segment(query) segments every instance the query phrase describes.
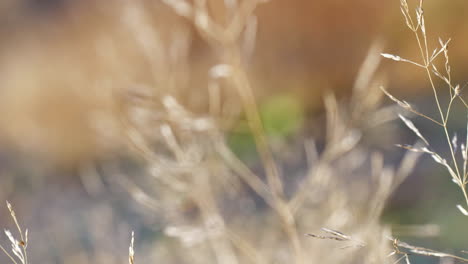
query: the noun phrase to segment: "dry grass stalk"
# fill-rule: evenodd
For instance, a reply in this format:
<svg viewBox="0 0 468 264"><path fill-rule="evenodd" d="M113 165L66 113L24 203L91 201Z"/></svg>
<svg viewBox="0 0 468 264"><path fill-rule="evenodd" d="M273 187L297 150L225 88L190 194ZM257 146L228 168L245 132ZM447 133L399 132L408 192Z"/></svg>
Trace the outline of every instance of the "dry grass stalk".
<svg viewBox="0 0 468 264"><path fill-rule="evenodd" d="M468 105L460 95L461 91L460 86L453 83L451 73L451 69L449 61L448 46L450 39L446 41L439 39L440 47L435 48L430 54L423 9L423 1L421 0L416 9L416 18L412 16L406 0L401 0L401 11L405 19L407 27L413 32L419 48L421 63L411 61L392 54L382 53L383 57L400 62L408 62L423 69L431 86L436 106L440 116L438 120L417 111L407 102L397 99L385 90L383 90L388 97L404 109L412 112L421 117L432 122L442 129L445 136L447 146L450 152L450 163L439 154L434 151L430 150L430 144L411 121L401 116L400 117L408 128L414 132L418 137L424 141L426 147L418 148L404 147L412 151L428 153L436 162L444 166L452 178L452 181L459 186L464 196L466 204L468 205L468 197L466 189L468 182L467 161L468 157L467 153L468 131L467 127L467 139L461 145L461 151L460 155L463 163L457 158L458 142L456 135L451 138L449 131L448 122L452 112L452 107L457 99L468 109ZM439 78L447 85L449 94L449 101L447 105L443 106L441 102L441 97L434 81L435 77ZM436 65L436 59L443 54L444 64L444 71L439 71ZM468 215L467 210L461 205L456 206L463 214Z"/></svg>
<svg viewBox="0 0 468 264"><path fill-rule="evenodd" d="M22 230L16 217L16 213L10 203L7 200L7 206L14 223L20 236L20 240L18 241L9 230L5 229L4 231L6 235L11 243L11 254L0 244L0 249L4 252L6 256L8 256L12 263L16 264L20 263L25 264L29 263L28 260L27 250L28 242L28 228L24 233Z"/></svg>
<svg viewBox="0 0 468 264"><path fill-rule="evenodd" d="M411 254L433 257L442 258L447 258L460 261L464 263L468 263L468 259L459 256L438 251L422 247L417 247L401 241L397 239L392 237L386 238L391 242L393 247L393 251L389 253L389 256L398 255L402 256L394 262L397 263L404 259L406 263L410 263L409 256ZM349 242L352 244L341 248L356 247L366 247L366 245L363 241L356 240L350 236L338 231L326 228L322 228L322 231L328 234L327 236L312 234L306 234L309 236L319 239L329 240L333 240L341 242Z"/></svg>
<svg viewBox="0 0 468 264"><path fill-rule="evenodd" d="M135 264L134 255L135 254L134 249L134 233L132 230L131 243L130 241L129 252L129 264Z"/></svg>

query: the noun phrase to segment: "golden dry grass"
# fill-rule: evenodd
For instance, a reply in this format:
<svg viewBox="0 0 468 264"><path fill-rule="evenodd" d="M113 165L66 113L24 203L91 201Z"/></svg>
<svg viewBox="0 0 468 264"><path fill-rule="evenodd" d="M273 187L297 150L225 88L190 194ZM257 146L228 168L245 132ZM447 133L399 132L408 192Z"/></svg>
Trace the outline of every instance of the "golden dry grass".
<svg viewBox="0 0 468 264"><path fill-rule="evenodd" d="M451 83L446 41L429 56L422 6L418 7L415 21L410 15L406 0L401 2L403 13L421 48L422 64L383 52L383 57L410 63L426 70L441 118L436 119L419 112L409 104L379 89L383 81L377 73L382 51L381 43L374 42L361 65L349 99L342 99L329 92L322 96L326 113L322 125L326 135L322 141L307 138L294 145L290 139L274 138L265 131L253 74L249 70L249 62L254 54L259 22L255 10L267 1L255 0L233 1L169 0L156 3L141 1L123 1L101 14L99 26L81 33L76 24L87 23L95 16L72 18L54 30L66 35L55 39L61 49L49 48L41 37L28 39L24 54L17 55L2 65L3 84L11 89L2 90L2 108L11 110L11 116L1 117L2 132L26 152L40 151L67 166L80 167L79 175L88 193L98 196L106 187L122 189L146 215L157 216L159 222L146 225L161 229L157 239L136 240L132 232L128 255L129 263L297 263L410 263L409 253L466 261L461 257L407 244L393 237L390 228L379 220L391 195L412 171L421 153L428 153L448 170L465 195L467 148L462 146L462 163L455 157L457 140L450 140L447 123L452 103L459 98L460 87ZM366 131L382 125L396 117L396 106L381 106L385 94L404 108L440 126L446 136L453 163L449 162L423 144L430 144L407 116L399 115L404 122L423 142L410 146L398 166L387 166L384 156L361 143ZM228 143L228 138L240 122L251 137L255 152L253 165L242 159ZM115 218L107 206L98 205L96 223L90 223L91 235L106 242L97 244L105 248L115 240L107 222ZM7 232L14 256L6 248L0 247L13 263L27 263L27 230L24 235L12 208L7 204L20 235L20 241ZM100 252L98 247L94 256L87 258L77 253L62 257L63 263L78 263L86 259L95 263L108 263L117 258L112 250ZM449 85L450 101L444 112L432 78L436 75ZM206 59L194 64L190 51L197 42L205 47ZM433 57L445 56L444 75L432 66ZM297 170L288 169L288 162L306 163ZM124 157L108 158L104 153L117 151ZM99 166L91 161L104 156L106 160ZM128 172L126 161L139 167ZM54 238L53 227L44 234ZM40 102L36 99L38 93L45 93Z"/></svg>

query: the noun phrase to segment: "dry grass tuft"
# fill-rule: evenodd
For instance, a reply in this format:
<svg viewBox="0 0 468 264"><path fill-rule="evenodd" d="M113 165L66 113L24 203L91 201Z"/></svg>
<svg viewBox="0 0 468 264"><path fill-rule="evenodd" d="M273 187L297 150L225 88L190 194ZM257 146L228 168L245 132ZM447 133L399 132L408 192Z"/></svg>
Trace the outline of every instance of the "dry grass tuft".
<svg viewBox="0 0 468 264"><path fill-rule="evenodd" d="M112 160L102 166L103 178L124 188L145 212L162 218L161 236L141 250L141 263L150 254L153 262L170 263L217 263L228 264L251 263L370 263L410 263L409 255L414 254L467 261L461 257L407 244L394 238L389 227L381 223L380 218L390 196L412 171L421 153L428 153L438 163L445 167L468 201L466 192L468 153L467 141L462 144L458 155L458 137L450 138L448 124L453 102L460 101L467 106L460 96L460 86L452 84L447 46L449 41L440 41L440 47L429 53L422 1L416 10L416 17L411 17L407 1L401 0L401 9L408 27L414 33L420 49L422 62L417 62L382 52L380 42L372 45L359 71L349 99L340 99L330 92L324 95L325 116L323 125L326 135L323 141L309 138L294 144L292 140L274 138L266 133L248 64L255 52L255 42L258 23L255 13L256 7L269 1L262 0L226 1L193 0L163 1L159 4L172 11L170 19L184 22L168 33L155 26L151 19L154 6L142 1L122 1L116 12L121 15L120 26L132 34L129 58L137 57L146 62L145 78L119 77L120 67L126 60L119 57L115 39L103 37L97 44L106 67L114 67L98 81L106 84L103 95L107 103L105 116L127 147L132 160L139 165L138 172L128 176L117 161ZM402 115L398 116L421 140L414 145L400 145L408 150L396 167L387 165L383 155L361 144L366 132L396 118L395 106L381 107L384 94L405 109L433 123L444 131L451 156L451 163L430 147L430 142L410 119ZM381 57L408 63L425 70L432 88L440 118L433 118L418 111L410 104L393 96L385 89L378 89L382 80L375 77ZM196 71L189 59L193 33L208 47L212 61L204 70L199 97L186 99L192 85L185 77ZM247 163L228 143L229 134L234 132L236 123L242 123L255 146L255 162ZM20 236L19 242L9 231L5 232L12 245L11 253L0 246L13 263L28 263L27 253L28 231L23 233L11 205L7 204ZM448 85L450 100L444 109L433 80L436 76ZM127 257L130 264L135 264L134 237L133 231ZM443 54L444 72L438 71L435 60ZM306 164L292 170L289 162ZM468 215L464 206L457 205L461 212ZM88 189L93 189L93 181L89 180ZM312 234L321 229L325 235Z"/></svg>
<svg viewBox="0 0 468 264"><path fill-rule="evenodd" d="M320 261L324 263L380 263L395 261L388 256L392 244L387 242L388 228L381 226L379 219L385 204L392 192L412 170L420 153L408 152L398 169L385 166L382 155L377 153L369 154L359 145L364 130L392 119L393 108L386 109L378 107L383 95L375 86L374 74L379 63L380 45L372 47L356 81L352 97L348 102L340 101L330 92L325 97L327 138L324 149L319 151L314 140L307 140L303 149L292 150L305 155L310 168L295 175L286 174L279 161L282 153L275 153L265 132L260 116L252 84L247 72L247 64L254 45L247 45L241 40L248 38L250 43L254 40L257 23L254 13L255 8L261 1L244 1L233 6L226 6L225 24L220 22L210 15L206 1L195 1L193 5L185 1L168 2L175 13L187 19L197 30L200 36L213 50L217 61L208 72L207 96L209 100L208 113L198 114L189 110L172 95L163 96L162 100L149 96L151 89L142 90L138 96L122 94L118 97L124 107L119 109L130 146L146 161L149 176L158 182L150 186L139 187L138 182L127 177L122 177L121 182L138 201L166 217L165 235L179 241L176 252L183 250L185 254L171 257L165 262L192 263L272 263L303 263ZM227 119L225 99L219 96L227 91L235 91L235 97L229 98L242 107L248 128L253 137L261 167L261 171L254 171L237 156L227 144L224 123ZM326 225L355 234L369 246L364 249L356 248L334 254L334 248L302 235ZM152 127L146 122L139 122L133 118L128 110L134 108L158 118ZM172 248L173 244L167 242L167 247ZM187 204L191 210L184 211Z"/></svg>
<svg viewBox="0 0 468 264"><path fill-rule="evenodd" d="M446 159L441 153L432 149L429 141L425 138L417 127L409 120L400 115L400 117L407 127L411 130L424 142L425 146L418 148L407 146L401 146L411 151L426 153L430 155L434 161L445 167L451 177L453 182L459 187L463 194L465 199L465 203L468 205L467 187L468 181L467 162L468 163L468 126L466 131L467 135L466 140L459 145L458 138L456 132L452 137L449 131L450 128L448 123L452 113L453 105L457 102L461 103L467 110L468 105L461 96L461 89L459 84L454 84L452 79L449 59L448 46L450 39L444 41L439 38L439 47L434 48L432 52L429 51L433 48L429 47L423 8L423 1L421 0L416 8L415 16L411 15L409 6L406 0L401 0L401 11L405 19L407 27L412 31L418 44L420 55L420 63L410 60L401 58L400 56L384 53L380 54L384 57L399 62L405 62L410 63L422 69L425 73L432 89L434 101L440 117L436 118L431 117L418 111L406 101L399 100L384 90L387 96L405 110L409 111L431 122L439 128L440 128L445 136L446 145L450 153L450 158ZM447 87L449 98L448 104L443 104L439 89L436 87L435 78L440 78ZM462 205L458 204L457 207L463 214L468 215L467 211ZM438 70L439 64L443 65L443 71ZM438 62L438 57L442 57L442 62Z"/></svg>
<svg viewBox="0 0 468 264"><path fill-rule="evenodd" d="M25 264L29 263L28 258L27 251L26 251L28 244L28 229L26 229L24 234L19 223L17 219L16 214L11 204L7 200L7 206L11 216L17 229L18 233L20 236L20 240L17 240L9 230L5 229L4 231L6 235L11 243L11 254L0 244L0 248L11 261L15 264L20 263Z"/></svg>

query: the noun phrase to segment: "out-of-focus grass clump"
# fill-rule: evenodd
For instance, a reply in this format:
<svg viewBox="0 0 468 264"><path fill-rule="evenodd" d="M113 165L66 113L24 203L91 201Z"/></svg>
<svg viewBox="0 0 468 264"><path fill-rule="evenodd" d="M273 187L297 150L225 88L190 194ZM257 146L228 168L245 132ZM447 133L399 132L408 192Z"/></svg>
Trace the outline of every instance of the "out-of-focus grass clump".
<svg viewBox="0 0 468 264"><path fill-rule="evenodd" d="M401 157L390 159L371 145L369 138L377 138L380 145L390 144L386 135L395 131L387 124L398 115L395 105L382 105L385 94L378 88L387 83L396 86L413 72L404 73L395 79L391 67L387 78L379 69L383 41L375 41L375 35L385 33L392 16L377 15L394 4L371 1L315 1L207 0L118 1L111 5L106 1L23 1L0 3L2 25L0 51L0 140L4 150L0 156L0 199L13 201L30 234L23 235L13 210L8 206L21 236L20 241L7 232L14 255L23 263L33 262L44 263L114 263L129 258L129 263L386 263L411 262L413 254L466 261L462 257L413 246L394 238L397 229L437 236L440 230L435 225L413 226L382 223L381 216L393 193L413 171L421 152L428 153L451 173L458 164L455 157L452 164L427 147L405 145ZM451 176L464 191L466 174L463 169ZM406 115L400 117L422 140L426 139ZM387 93L392 100L423 117L429 117ZM461 91L448 81L452 104ZM422 29L422 8L417 10L418 31ZM429 70L428 56L423 50L423 68ZM17 261L5 246L6 261ZM455 152L456 140L448 140L451 151ZM448 51L442 41L439 55ZM394 55L384 54L387 58L402 60ZM131 230L130 249L126 251Z"/></svg>

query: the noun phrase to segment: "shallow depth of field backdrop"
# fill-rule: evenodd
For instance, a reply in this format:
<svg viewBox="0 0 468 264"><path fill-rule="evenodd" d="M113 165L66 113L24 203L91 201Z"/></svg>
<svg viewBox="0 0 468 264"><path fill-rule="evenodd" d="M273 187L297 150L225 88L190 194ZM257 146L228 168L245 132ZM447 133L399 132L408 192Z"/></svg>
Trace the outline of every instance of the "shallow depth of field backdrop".
<svg viewBox="0 0 468 264"><path fill-rule="evenodd" d="M214 68L222 48L209 45L189 21L178 16L161 1L1 0L0 5L0 204L7 200L13 204L22 225L30 229L29 256L31 263L114 263L126 261L131 230L135 230L137 258L143 263L184 263L184 247L190 247L204 239L196 230L168 229L166 217L150 206L164 195L155 184L162 184L141 175L175 173L171 168L152 168L132 147L122 126L128 115L137 116L143 134L156 142L151 148L162 157L171 150L156 138L167 133L157 125L165 119L156 114L170 103L169 95L196 117L210 113L209 105L213 71L223 74L223 67ZM333 92L339 103L348 99L362 63L373 45L381 45L383 51L409 58L418 58L417 44L404 22L397 0L376 1L372 0L272 0L256 8L256 31L244 38L244 45L251 45L244 64L269 142L284 175L299 174L309 169L303 143L312 138L320 153L327 136L325 129L324 96ZM414 244L451 252L467 249L466 218L454 207L464 200L445 170L423 155L415 169L392 196L381 219L398 238ZM452 39L449 48L453 80L463 86L468 80L468 26L466 15L468 4L463 0L443 1L425 0L424 5L427 29L431 44L437 45L437 38ZM433 116L437 114L430 88L423 71L411 65L382 60L370 86L378 90L381 85L397 96L417 105L420 110ZM263 174L261 162L255 150L253 135L248 130L244 111L233 89L221 89L219 98L222 109L219 120L228 147L255 173ZM396 120L368 129L359 140L364 152L383 152L386 164L396 166L402 158L403 150L394 146L399 143L412 144L417 140L400 121ZM248 213L249 223L255 222L255 213L262 214L267 206L246 186L236 181L221 181L218 206L227 218L241 218L234 225L242 225L243 206L255 207ZM182 214L173 225L185 226L185 220L196 216L200 209L188 198L174 204L174 214ZM441 133L416 117L414 121L438 149L444 150ZM222 24L229 15L223 4L234 1L209 0L209 13ZM452 123L464 139L465 110L455 108ZM0 227L13 228L6 206L0 206ZM148 106L153 112L131 107L149 103L144 100L150 89L153 101L165 101ZM216 263L216 258L209 254L206 260L198 254L194 261L201 263ZM254 197L243 204L235 204L236 195ZM253 230L261 233L265 218L260 217ZM429 263L437 260L413 258L412 263ZM294 190L295 184L285 179L285 190ZM355 181L344 173L333 177L341 177L343 182ZM321 232L316 230L298 230L302 240L303 234ZM193 144L210 144L203 136ZM219 167L215 160L205 166ZM394 103L384 97L383 105ZM220 175L230 173L218 168ZM176 201L177 196L162 198ZM221 79L216 85L225 85ZM278 263L285 263L279 256Z"/></svg>

